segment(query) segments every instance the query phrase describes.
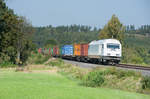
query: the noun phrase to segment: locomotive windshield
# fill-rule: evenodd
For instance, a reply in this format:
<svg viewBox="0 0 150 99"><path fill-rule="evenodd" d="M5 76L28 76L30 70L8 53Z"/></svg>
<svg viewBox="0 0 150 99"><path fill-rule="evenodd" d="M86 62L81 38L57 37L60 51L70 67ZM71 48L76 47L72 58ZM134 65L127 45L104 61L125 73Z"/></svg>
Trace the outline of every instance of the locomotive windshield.
<svg viewBox="0 0 150 99"><path fill-rule="evenodd" d="M108 45L107 43L107 48L114 49L120 49L120 48L119 44L117 44L109 43Z"/></svg>

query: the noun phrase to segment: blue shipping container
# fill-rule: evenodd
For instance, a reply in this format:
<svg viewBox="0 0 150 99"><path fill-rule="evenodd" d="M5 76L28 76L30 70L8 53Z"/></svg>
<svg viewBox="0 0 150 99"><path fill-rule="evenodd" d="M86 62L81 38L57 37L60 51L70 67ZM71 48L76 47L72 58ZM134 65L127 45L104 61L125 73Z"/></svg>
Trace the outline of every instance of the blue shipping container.
<svg viewBox="0 0 150 99"><path fill-rule="evenodd" d="M73 46L71 45L64 45L62 48L62 55L73 55Z"/></svg>

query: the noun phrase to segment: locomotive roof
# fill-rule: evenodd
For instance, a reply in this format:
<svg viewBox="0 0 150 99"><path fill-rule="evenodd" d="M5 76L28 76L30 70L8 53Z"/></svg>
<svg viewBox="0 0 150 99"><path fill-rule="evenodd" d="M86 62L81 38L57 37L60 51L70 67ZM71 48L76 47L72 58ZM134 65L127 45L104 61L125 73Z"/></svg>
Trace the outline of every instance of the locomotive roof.
<svg viewBox="0 0 150 99"><path fill-rule="evenodd" d="M120 44L119 40L115 39L103 39L101 40L93 41L89 44L91 45L92 44L100 44L109 43L113 43Z"/></svg>

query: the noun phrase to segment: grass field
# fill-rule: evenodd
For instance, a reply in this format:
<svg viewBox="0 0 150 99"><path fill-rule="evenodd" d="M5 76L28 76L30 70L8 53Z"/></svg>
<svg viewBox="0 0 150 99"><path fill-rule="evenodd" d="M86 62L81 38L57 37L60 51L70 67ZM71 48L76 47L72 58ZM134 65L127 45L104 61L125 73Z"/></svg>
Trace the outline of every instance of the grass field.
<svg viewBox="0 0 150 99"><path fill-rule="evenodd" d="M70 80L66 77L59 74L55 72L34 72L30 73L26 72L15 72L11 70L0 70L0 99L150 99L150 96L136 93L132 93L123 91L110 89L104 88L94 88L79 86L77 81L74 81Z"/></svg>

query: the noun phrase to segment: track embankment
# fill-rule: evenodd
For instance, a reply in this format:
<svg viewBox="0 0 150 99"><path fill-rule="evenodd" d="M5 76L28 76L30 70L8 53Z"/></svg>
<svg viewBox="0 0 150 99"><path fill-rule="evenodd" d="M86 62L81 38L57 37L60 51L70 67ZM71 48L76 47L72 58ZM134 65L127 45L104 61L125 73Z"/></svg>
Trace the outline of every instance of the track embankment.
<svg viewBox="0 0 150 99"><path fill-rule="evenodd" d="M118 69L133 70L137 72L139 72L144 76L150 76L150 67L139 66L133 65L121 64L114 66L106 65L96 64L88 63L80 62L69 60L64 60L64 62L77 66L83 68L91 69L97 67L117 67Z"/></svg>

